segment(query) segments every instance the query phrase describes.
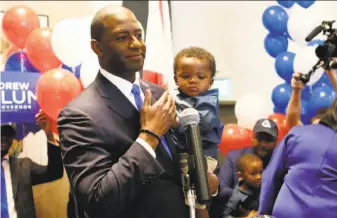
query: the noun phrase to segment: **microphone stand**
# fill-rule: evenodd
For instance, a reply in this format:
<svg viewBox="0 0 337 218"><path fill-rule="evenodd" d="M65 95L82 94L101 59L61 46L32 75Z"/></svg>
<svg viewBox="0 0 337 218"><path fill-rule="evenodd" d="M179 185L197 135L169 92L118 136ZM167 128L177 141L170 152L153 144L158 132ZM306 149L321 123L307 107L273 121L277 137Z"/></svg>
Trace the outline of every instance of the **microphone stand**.
<svg viewBox="0 0 337 218"><path fill-rule="evenodd" d="M195 204L196 198L195 191L191 182L191 180L189 174L187 173L184 177L184 184L186 194L187 192L187 197L189 206L190 218L196 218L196 213Z"/></svg>

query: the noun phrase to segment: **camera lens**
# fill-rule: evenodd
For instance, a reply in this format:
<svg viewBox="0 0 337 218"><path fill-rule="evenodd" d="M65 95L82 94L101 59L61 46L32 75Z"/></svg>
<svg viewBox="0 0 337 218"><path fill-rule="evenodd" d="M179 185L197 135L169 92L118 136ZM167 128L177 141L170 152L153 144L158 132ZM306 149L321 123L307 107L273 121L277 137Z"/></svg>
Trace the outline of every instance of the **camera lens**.
<svg viewBox="0 0 337 218"><path fill-rule="evenodd" d="M328 42L321 45L320 45L316 48L315 52L317 57L321 59L325 59L328 58L333 57L334 53L335 53L336 47L334 44Z"/></svg>

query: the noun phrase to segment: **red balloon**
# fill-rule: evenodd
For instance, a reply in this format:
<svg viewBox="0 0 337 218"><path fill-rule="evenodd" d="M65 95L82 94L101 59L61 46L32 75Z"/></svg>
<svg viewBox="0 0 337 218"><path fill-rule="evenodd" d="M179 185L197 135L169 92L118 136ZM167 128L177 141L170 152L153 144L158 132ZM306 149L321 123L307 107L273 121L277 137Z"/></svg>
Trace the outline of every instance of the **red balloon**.
<svg viewBox="0 0 337 218"><path fill-rule="evenodd" d="M32 32L29 36L27 40L26 45L27 54L28 58L35 67L42 73L44 73L49 70L52 69L58 68L62 64L55 54L52 48L51 41L52 32L51 29L47 28L42 28L44 29L37 29Z"/></svg>
<svg viewBox="0 0 337 218"><path fill-rule="evenodd" d="M49 117L55 121L57 120L60 110L81 92L81 86L78 80L74 75L74 74L64 69L54 69L47 72L42 75L37 83L36 88L37 101L40 107Z"/></svg>
<svg viewBox="0 0 337 218"><path fill-rule="evenodd" d="M288 125L287 126L286 117L284 114L277 113L273 113L275 114L272 114L267 118L272 120L277 124L278 128L278 142L276 143L279 143L289 131L290 129Z"/></svg>
<svg viewBox="0 0 337 218"><path fill-rule="evenodd" d="M26 41L30 33L34 30L40 28L40 22L38 17L36 13L31 9L25 6L16 6L6 11L3 17L2 26L5 37L14 45L19 48L23 49L25 47Z"/></svg>
<svg viewBox="0 0 337 218"><path fill-rule="evenodd" d="M13 45L11 45L8 49L6 53L6 58L7 58L11 55L16 52L20 51L22 50Z"/></svg>
<svg viewBox="0 0 337 218"><path fill-rule="evenodd" d="M233 150L242 149L240 148L250 147L252 144L252 139L251 135L247 129L240 126L236 124L229 124L225 126L224 127L221 143L219 146L219 150L225 155L228 151Z"/></svg>

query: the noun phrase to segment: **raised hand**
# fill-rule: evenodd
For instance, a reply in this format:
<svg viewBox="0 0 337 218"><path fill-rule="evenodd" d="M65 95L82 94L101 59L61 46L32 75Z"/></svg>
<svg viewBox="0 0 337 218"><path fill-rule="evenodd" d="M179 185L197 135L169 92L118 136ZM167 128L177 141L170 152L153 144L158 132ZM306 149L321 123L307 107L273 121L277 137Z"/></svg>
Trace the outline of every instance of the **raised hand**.
<svg viewBox="0 0 337 218"><path fill-rule="evenodd" d="M300 77L300 73L294 73L291 81L291 85L293 89L303 89L305 85L301 80L299 80Z"/></svg>
<svg viewBox="0 0 337 218"><path fill-rule="evenodd" d="M46 132L46 134L52 133L52 120L40 109L38 113L35 116L36 121L37 123L40 127L40 128Z"/></svg>
<svg viewBox="0 0 337 218"><path fill-rule="evenodd" d="M36 121L38 125L39 125L42 130L44 130L45 134L46 134L47 140L55 144L55 145L57 144L57 140L53 132L52 131L52 119L40 109L38 113L35 116Z"/></svg>
<svg viewBox="0 0 337 218"><path fill-rule="evenodd" d="M147 90L145 94L144 103L142 109L140 113L140 118L141 128L149 130L156 134L160 137L166 133L170 127L177 125L176 108L175 103L171 95L166 90L161 97L155 104L151 105L151 100L152 96L150 90ZM157 143L153 143L149 144L153 147L158 145L158 140Z"/></svg>

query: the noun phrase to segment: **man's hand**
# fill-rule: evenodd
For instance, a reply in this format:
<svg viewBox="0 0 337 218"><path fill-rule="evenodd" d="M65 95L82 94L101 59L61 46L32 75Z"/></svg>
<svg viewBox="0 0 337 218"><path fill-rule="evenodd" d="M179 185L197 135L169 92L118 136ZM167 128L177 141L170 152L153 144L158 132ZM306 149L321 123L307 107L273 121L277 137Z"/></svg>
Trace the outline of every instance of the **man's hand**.
<svg viewBox="0 0 337 218"><path fill-rule="evenodd" d="M294 90L300 90L304 88L305 84L300 80L299 81L300 75L300 73L294 73L291 81L291 85Z"/></svg>
<svg viewBox="0 0 337 218"><path fill-rule="evenodd" d="M55 144L56 144L56 141L54 135L52 131L52 119L40 109L38 113L35 116L36 121L37 123L40 127L45 133L47 137L47 140Z"/></svg>
<svg viewBox="0 0 337 218"><path fill-rule="evenodd" d="M163 136L167 132L170 127L177 125L176 107L173 99L167 90L155 104L150 105L152 96L150 90L146 90L145 97L143 107L140 113L140 118L141 128L149 130L153 132L159 136L159 137ZM155 150L159 142L155 138L144 133L139 135L143 140L147 141L150 146Z"/></svg>
<svg viewBox="0 0 337 218"><path fill-rule="evenodd" d="M212 195L214 195L218 189L219 185L219 181L216 175L214 174L208 173L208 183L211 194Z"/></svg>

